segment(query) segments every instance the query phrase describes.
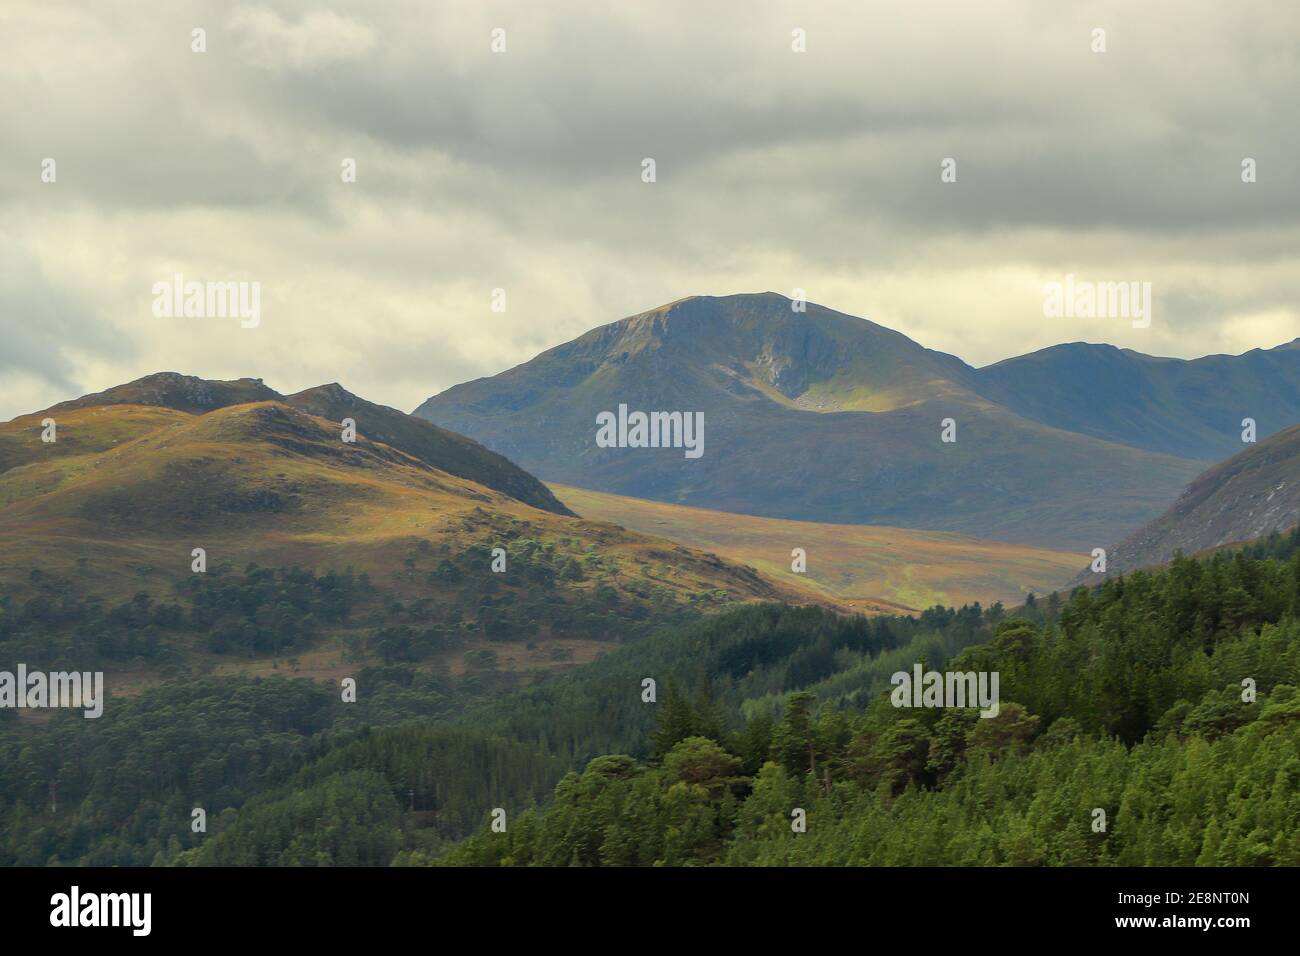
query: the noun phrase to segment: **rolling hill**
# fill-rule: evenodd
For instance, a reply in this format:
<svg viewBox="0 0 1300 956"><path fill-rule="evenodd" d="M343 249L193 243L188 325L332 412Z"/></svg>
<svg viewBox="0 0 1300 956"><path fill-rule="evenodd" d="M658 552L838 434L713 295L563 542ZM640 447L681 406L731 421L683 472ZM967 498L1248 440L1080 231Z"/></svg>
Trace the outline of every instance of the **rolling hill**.
<svg viewBox="0 0 1300 956"><path fill-rule="evenodd" d="M1189 555L1226 545L1253 540L1300 525L1300 426L1294 426L1248 447L1194 479L1166 512L1131 535L1107 552L1108 575L1165 564L1179 551ZM1075 583L1089 583L1101 576L1086 571L1078 576Z"/></svg>
<svg viewBox="0 0 1300 956"><path fill-rule="evenodd" d="M359 431L449 473L501 491L518 500L558 514L571 514L538 480L498 454L469 439L393 409L362 400L335 383L305 390L287 398L258 380L212 381L165 371L54 406L42 412L22 416L0 428L0 471L53 455L74 454L90 450L102 451L123 440L144 434L167 417L165 412L148 413L141 409L164 409L187 414L202 414L231 406L263 401L279 401L337 423L347 416L356 420ZM39 433L41 420L52 416L59 425L58 442L51 445L31 441L29 432ZM120 409L112 414L94 409ZM119 410L136 405L132 412Z"/></svg>
<svg viewBox="0 0 1300 956"><path fill-rule="evenodd" d="M531 476L468 440L353 397L334 385L283 399L223 403L220 387L188 387L182 402L164 393L126 389L126 394L185 406L69 403L0 426L0 598L28 602L26 618L61 629L58 601L92 601L82 618L97 621L94 600L110 605L144 593L158 601L191 600L196 577L230 583L225 600L256 583L255 567L366 574L364 612L346 626L368 640L385 627L433 630L447 661L485 637L524 663L536 657L530 642L561 638L603 642L640 632L653 623L738 601L773 598L832 603L817 594L768 581L748 567L636 532L574 516ZM346 407L359 422L355 444L342 441L337 412ZM249 628L274 628L262 611L231 609ZM58 420L58 441L42 443L40 421L47 416ZM191 572L191 551L205 549L209 575ZM504 572L491 572L491 548L508 554ZM449 470L481 469L482 483ZM197 654L203 645L200 633L186 646Z"/></svg>
<svg viewBox="0 0 1300 956"><path fill-rule="evenodd" d="M1059 408L1029 415L1054 371L1043 372L1043 358L982 371L879 325L812 304L799 314L784 296L766 293L685 299L593 330L496 376L454 386L423 403L414 414L475 438L548 481L625 495L766 517L837 523L865 523L956 532L1004 541L1087 552L1156 516L1221 448L1218 418L1200 428L1207 437L1194 458L1169 454L1170 402L1135 423L1101 421L1087 434ZM679 448L598 447L596 416L622 406L634 411L702 412L706 424L703 456L688 460ZM1294 350L1282 349L1262 369L1294 390ZM1232 380L1252 383L1243 408L1271 384L1234 371ZM1196 387L1206 388L1217 362L1197 365ZM956 421L956 442L941 442L941 421ZM1096 371L1084 388L1105 391L1107 378ZM1281 425L1260 410L1261 435ZM1185 414L1211 416L1211 409L1199 405ZM1146 413L1140 404L1130 410L1138 420Z"/></svg>
<svg viewBox="0 0 1300 956"><path fill-rule="evenodd" d="M1043 594L1061 587L1079 568L1080 554L977 539L949 533L865 525L838 525L756 517L663 503L558 485L552 490L586 517L606 521L665 538L751 566L772 580L786 580L793 586L810 585L856 609L898 613L918 610L936 605L957 606L973 602L1020 604L1028 592ZM791 550L801 546L807 554L806 574L791 571Z"/></svg>
<svg viewBox="0 0 1300 956"><path fill-rule="evenodd" d="M389 445L452 474L471 479L540 509L571 516L572 512L556 499L541 482L506 459L489 451L476 442L391 408L371 403L352 394L335 382L288 396L283 400L288 404L336 423L347 417L354 418L372 439Z"/></svg>

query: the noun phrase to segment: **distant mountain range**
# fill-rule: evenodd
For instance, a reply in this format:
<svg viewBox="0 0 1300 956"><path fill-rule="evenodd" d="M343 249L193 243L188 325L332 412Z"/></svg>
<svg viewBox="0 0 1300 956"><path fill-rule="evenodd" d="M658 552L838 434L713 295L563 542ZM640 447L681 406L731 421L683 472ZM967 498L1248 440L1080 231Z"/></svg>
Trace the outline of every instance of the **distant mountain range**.
<svg viewBox="0 0 1300 956"><path fill-rule="evenodd" d="M1112 346L1077 343L1052 347L977 370L982 394L1037 422L1114 442L1193 459L1219 460L1242 451L1242 419L1254 418L1261 438L1300 421L1300 339L1268 350L1255 349L1238 356L1213 355L1193 360L1154 357Z"/></svg>
<svg viewBox="0 0 1300 956"><path fill-rule="evenodd" d="M1179 551L1189 555L1223 546L1252 540L1300 526L1300 426L1292 426L1212 467L1192 482L1167 511L1107 551L1107 571L1108 575L1165 564ZM1101 577L1085 570L1074 583L1088 584Z"/></svg>
<svg viewBox="0 0 1300 956"><path fill-rule="evenodd" d="M770 517L922 528L1087 552L1156 517L1207 464L1240 449L1241 420L1252 417L1262 438L1300 420L1300 339L1273 349L1187 361L1152 357L1103 345L1069 343L979 369L876 324L812 304L797 313L785 296L766 293L685 299L598 328L501 374L452 387L424 402L413 414L474 438L547 481L638 497ZM630 410L704 412L705 454L689 460L680 449L597 446L597 414L618 411L621 404ZM942 442L940 423L954 420L956 442Z"/></svg>

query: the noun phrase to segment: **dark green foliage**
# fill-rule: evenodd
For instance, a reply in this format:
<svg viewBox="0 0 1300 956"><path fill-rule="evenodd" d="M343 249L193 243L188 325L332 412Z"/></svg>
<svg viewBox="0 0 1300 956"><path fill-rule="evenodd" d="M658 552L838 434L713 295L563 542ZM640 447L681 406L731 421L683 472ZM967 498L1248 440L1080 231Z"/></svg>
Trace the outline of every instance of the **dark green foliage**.
<svg viewBox="0 0 1300 956"><path fill-rule="evenodd" d="M601 568L597 562L588 573L573 555L558 548L555 541L535 541L527 524L517 520L494 520L484 512L478 530L499 540L493 545L475 544L455 554L436 557L413 554L407 560L413 572L418 572L431 588L459 586L450 603L466 623L465 633L480 633L489 640L521 640L552 632L580 638L602 640L638 638L665 624L680 623L698 618L701 610L688 604L678 603L671 592L655 593L625 579L623 583L635 590L636 601L627 600L601 576L617 579L614 568ZM492 547L504 548L507 573L492 574ZM572 591L573 585L595 576L598 580L590 592ZM703 603L727 603L725 594L714 594Z"/></svg>
<svg viewBox="0 0 1300 956"><path fill-rule="evenodd" d="M481 832L439 860L445 865L1300 865L1300 541L1295 534L1201 562L1179 558L1164 572L1138 574L1074 593L1066 604L1037 602L999 625L992 639L955 654L945 670L999 672L1001 705L995 717L973 710L892 707L887 693L876 693L863 709L821 706L807 690L788 693L780 721L752 720L740 733L684 737L693 723L692 708L670 685L653 739L660 763L604 756L562 782L548 811L507 833ZM794 646L781 658L778 634L741 638L716 657L723 685L753 662L788 662L800 652ZM806 833L790 827L797 809L806 812ZM755 767L764 742L768 760Z"/></svg>
<svg viewBox="0 0 1300 956"><path fill-rule="evenodd" d="M214 834L198 848L181 855L179 863L191 865L244 866L281 866L386 865L400 846L399 807L384 778L373 771L359 770L339 774L308 788L273 798L259 799L246 806L230 829Z"/></svg>
<svg viewBox="0 0 1300 956"><path fill-rule="evenodd" d="M182 681L165 684L135 699L112 701L99 720L85 720L79 713L59 712L36 733L18 727L0 733L0 808L6 823L0 860L34 866L55 859L99 865L147 865L169 839L188 840L191 808L199 806L214 816L277 778L277 765L290 765L307 754L309 741L332 724L338 694L324 684L277 678L259 681L241 679ZM51 803L57 803L59 816L50 815Z"/></svg>
<svg viewBox="0 0 1300 956"><path fill-rule="evenodd" d="M102 598L78 594L75 582L33 570L30 581L38 592L20 604L9 597L0 598L0 661L25 663L32 667L74 662L79 669L106 662L138 661L156 666L181 664L183 656L169 636L202 635L208 650L220 654L277 654L301 650L314 642L319 627L344 625L355 607L375 597L373 591L350 571L318 575L297 567L266 569L250 564L241 574L222 567L188 577L177 590L180 601L159 602L143 591L126 601L108 607Z"/></svg>
<svg viewBox="0 0 1300 956"><path fill-rule="evenodd" d="M211 822L243 805L249 797L280 786L320 754L347 754L350 743L371 738L370 728L415 717L446 718L464 707L460 689L443 675L394 666L357 671L358 702L344 705L338 686L304 680L232 678L170 681L135 698L110 699L101 718L87 721L79 712L59 711L40 727L27 727L12 719L0 723L0 862L36 865L55 860L96 865L148 865L162 852L165 859L203 839L190 831L191 809L203 807ZM448 772L466 780L493 761L485 759L458 771L464 755L448 752ZM559 771L535 777L542 793L558 779ZM529 763L516 752L505 764L526 771ZM469 733L477 741L484 735L447 727L439 732L452 737ZM406 793L407 776L394 777L393 794ZM478 822L456 817L459 834Z"/></svg>
<svg viewBox="0 0 1300 956"><path fill-rule="evenodd" d="M187 621L189 629L207 634L208 649L215 653L276 654L310 645L320 624L343 624L356 604L364 597L369 597L368 588L348 570L341 575L331 571L319 577L301 568L264 569L250 564L241 576L219 573L191 575L184 588L192 606Z"/></svg>
<svg viewBox="0 0 1300 956"><path fill-rule="evenodd" d="M98 722L59 712L36 733L12 718L0 722L0 859L4 862L157 863L627 865L791 864L1300 865L1300 540L1294 534L1200 561L1179 558L1164 572L1136 574L1022 609L932 609L914 618L842 618L813 607L747 606L653 635L556 679L462 711L473 695L504 690L491 648L470 648L463 680L398 662L358 670L359 703L342 705L335 686L290 679L178 681L114 704ZM995 671L1000 675L1000 712L890 706L890 675L919 663L938 670ZM401 642L437 609L386 602L375 640ZM191 834L188 814L197 805L208 810L209 834ZM486 828L495 808L506 811L506 832ZM658 682L658 702L642 699L647 677ZM790 828L795 809L806 811L807 832ZM1105 831L1092 829L1097 809L1106 815Z"/></svg>

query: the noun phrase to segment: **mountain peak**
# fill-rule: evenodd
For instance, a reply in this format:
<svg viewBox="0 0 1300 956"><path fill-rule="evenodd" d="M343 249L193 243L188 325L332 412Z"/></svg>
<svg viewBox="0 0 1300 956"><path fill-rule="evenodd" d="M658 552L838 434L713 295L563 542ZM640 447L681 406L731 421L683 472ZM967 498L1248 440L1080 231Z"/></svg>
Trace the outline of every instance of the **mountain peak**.
<svg viewBox="0 0 1300 956"><path fill-rule="evenodd" d="M290 401L298 400L302 404L314 399L330 403L354 406L365 401L336 382L332 382L303 390L288 397Z"/></svg>
<svg viewBox="0 0 1300 956"><path fill-rule="evenodd" d="M1211 458L1240 445L1236 423L1249 413L1265 436L1297 419L1300 362L1294 349L1224 360L1173 361L1086 342L1069 343L979 369L866 319L768 291L720 296L692 295L594 329L496 376L457 385L425 401L414 414L482 441L547 480L601 491L765 516L820 521L904 525L1087 550L1153 518ZM640 412L690 410L708 421L708 451L696 462L669 448L602 445L593 422L621 407ZM959 423L959 443L940 441L941 422Z"/></svg>
<svg viewBox="0 0 1300 956"><path fill-rule="evenodd" d="M256 378L242 378L234 380L209 380L172 371L164 371L147 375L133 381L56 405L54 409L78 408L106 405L132 404L164 407L192 413L202 413L235 404L280 399L281 395Z"/></svg>
<svg viewBox="0 0 1300 956"><path fill-rule="evenodd" d="M347 417L355 418L359 434L394 447L448 473L474 480L540 509L566 515L572 514L541 482L506 459L469 438L389 407L373 403L353 394L336 381L304 390L284 398L285 404L336 423Z"/></svg>
<svg viewBox="0 0 1300 956"><path fill-rule="evenodd" d="M966 389L974 370L955 357L927 349L901 333L865 319L770 291L684 298L600 328L560 349L583 362L606 368L671 362L679 378L685 368L727 391L746 385L781 404L795 403L809 411L885 410L920 401L932 393Z"/></svg>

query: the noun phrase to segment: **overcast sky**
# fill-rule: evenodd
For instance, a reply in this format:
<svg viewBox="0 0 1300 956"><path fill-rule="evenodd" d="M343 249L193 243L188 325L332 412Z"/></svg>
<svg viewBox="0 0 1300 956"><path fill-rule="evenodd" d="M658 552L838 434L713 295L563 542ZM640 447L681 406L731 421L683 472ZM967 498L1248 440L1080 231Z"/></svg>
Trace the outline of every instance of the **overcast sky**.
<svg viewBox="0 0 1300 956"><path fill-rule="evenodd" d="M336 380L367 398L408 410L446 386L506 369L593 327L687 295L804 289L810 300L881 323L978 366L1060 342L1087 340L1182 357L1274 346L1300 335L1300 5L1288 2L755 2L265 3L2 0L0 25L0 420L164 369L214 378L259 377L283 392ZM1145 330L1124 319L1045 318L1044 286L1070 273L1083 280L1151 282L1155 317ZM154 282L185 279L260 282L261 325L247 330L232 318L159 318L152 313ZM957 182L939 181L944 157L957 160ZM1257 161L1257 183L1242 183L1243 158ZM657 182L642 182L643 158L655 158ZM357 182L342 182L343 159L356 159ZM806 31L806 53L792 52L792 30ZM506 289L506 312L490 310L496 287ZM206 30L206 53L192 52L194 29ZM491 52L493 29L505 30L505 53ZM42 182L44 159L55 159L55 182ZM1094 52L1094 28L1104 28L1106 53Z"/></svg>

